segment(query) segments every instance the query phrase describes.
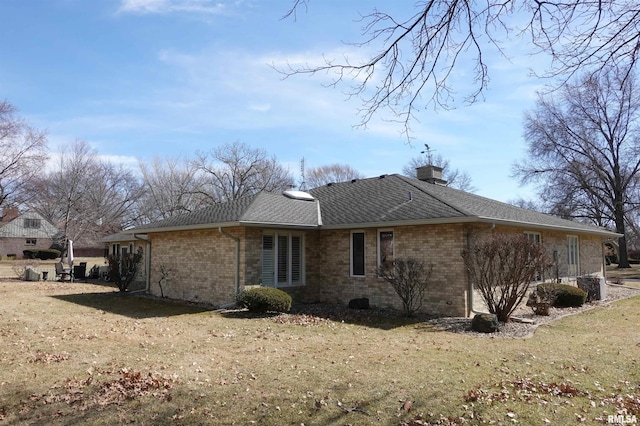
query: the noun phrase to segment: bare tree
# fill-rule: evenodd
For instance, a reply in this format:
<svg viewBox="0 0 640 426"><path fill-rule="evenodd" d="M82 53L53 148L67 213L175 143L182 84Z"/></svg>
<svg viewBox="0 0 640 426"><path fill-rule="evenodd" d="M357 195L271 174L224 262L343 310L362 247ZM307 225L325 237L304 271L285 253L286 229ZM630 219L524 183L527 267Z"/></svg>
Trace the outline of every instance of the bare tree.
<svg viewBox="0 0 640 426"><path fill-rule="evenodd" d="M544 248L521 234L490 234L492 235L474 241L471 246L463 251L462 256L474 286L479 290L490 312L496 315L499 321L506 322L521 302L527 293L530 284L535 278L537 274L548 266L548 261Z"/></svg>
<svg viewBox="0 0 640 426"><path fill-rule="evenodd" d="M640 178L640 94L633 75L625 68L611 68L597 75L589 74L566 86L557 96L539 96L535 110L525 116L525 136L528 146L528 159L514 166L515 175L520 177L522 182L538 182L540 186L540 198L545 201L550 212L564 217L588 220L597 225L615 227L616 232L624 235L629 214L639 207L638 199ZM625 236L619 240L620 267L629 267Z"/></svg>
<svg viewBox="0 0 640 426"><path fill-rule="evenodd" d="M133 214L135 206L142 193L142 186L139 178L134 175L133 171L122 165L117 165L104 161L97 161L91 169L91 190L85 193L83 199L83 220L86 224L86 237L93 239L97 239L108 233L116 232L133 226L136 222Z"/></svg>
<svg viewBox="0 0 640 426"><path fill-rule="evenodd" d="M412 258L406 259L396 259L389 265L378 267L376 271L377 275L389 283L393 288L402 301L404 315L407 317L413 317L422 307L424 299L424 295L427 289L433 269L432 263L426 267L423 262Z"/></svg>
<svg viewBox="0 0 640 426"><path fill-rule="evenodd" d="M327 58L322 66L291 67L280 71L288 75L325 72L334 74L333 86L347 80L353 83L347 94L361 99L361 125L366 125L381 108L388 108L403 124L408 137L410 133L410 123L416 111L429 106L449 108L459 92L452 84L454 70L461 66L469 74L472 84L462 98L470 104L482 97L489 82L488 50L506 56L502 44L513 36L529 40L533 52L548 54L551 59L550 67L543 75L547 77L560 76L565 82L578 71L595 70L623 63L634 63L640 50L640 10L635 0L552 0L548 1L528 0L518 3L512 0L485 0L481 2L446 0L424 0L416 3L408 16L393 16L376 9L361 17L363 32L362 40L351 44L357 47L372 47L375 53L361 62L351 61L348 57L339 59ZM298 9L309 6L310 0L294 0L292 7L285 15L295 17Z"/></svg>
<svg viewBox="0 0 640 426"><path fill-rule="evenodd" d="M63 147L59 153L58 162L52 170L42 174L31 183L29 191L37 196L30 197L29 206L53 223L58 224L62 231L58 243L62 248L68 239L89 244L94 244L96 239L120 230L127 225L129 211L140 193L140 184L131 171L100 160L96 151L83 141L78 140L67 147Z"/></svg>
<svg viewBox="0 0 640 426"><path fill-rule="evenodd" d="M137 204L138 214L137 222L141 224L167 218L175 215L193 211L205 206L208 199L201 194L202 188L202 177L198 175L198 168L192 160L176 158L154 158L150 165L140 161L139 166L142 176L144 188L144 193Z"/></svg>
<svg viewBox="0 0 640 426"><path fill-rule="evenodd" d="M334 183L348 181L354 179L361 179L365 177L364 175L349 165L336 163L334 164L310 168L305 171L305 182L307 187L312 188L321 186L330 183Z"/></svg>
<svg viewBox="0 0 640 426"><path fill-rule="evenodd" d="M412 158L402 169L402 174L408 177L415 178L416 176L416 169L426 165L432 165L443 169L442 174L443 180L446 180L448 186L468 192L474 192L478 189L472 185L472 180L468 173L452 168L448 159L444 159L441 155L430 156L430 158L421 155Z"/></svg>
<svg viewBox="0 0 640 426"><path fill-rule="evenodd" d="M263 149L255 149L241 142L235 142L217 147L208 152L198 152L195 163L203 178L202 194L206 196L212 202L221 202L234 200L263 191L271 191L284 190L293 186L294 179L291 173L276 161L275 157L270 157Z"/></svg>
<svg viewBox="0 0 640 426"><path fill-rule="evenodd" d="M48 157L46 132L33 128L21 117L17 116L17 109L7 101L1 101L0 106L0 207L7 202L19 204L25 200L26 195L24 191L26 187L36 175L42 172L45 163Z"/></svg>

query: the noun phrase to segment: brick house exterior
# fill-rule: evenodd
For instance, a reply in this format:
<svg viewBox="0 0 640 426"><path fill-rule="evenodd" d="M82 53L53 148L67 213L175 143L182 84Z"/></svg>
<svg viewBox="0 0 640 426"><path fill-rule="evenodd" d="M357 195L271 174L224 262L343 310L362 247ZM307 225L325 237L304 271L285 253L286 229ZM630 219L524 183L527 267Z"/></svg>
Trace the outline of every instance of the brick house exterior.
<svg viewBox="0 0 640 426"><path fill-rule="evenodd" d="M304 193L289 190L283 194L261 193L232 202L214 205L197 212L175 217L126 231L119 238L144 238L146 292L160 296L161 268L169 272L161 283L166 297L226 306L234 303L236 292L247 286L260 285L278 287L290 293L296 303L321 302L346 304L352 298L368 297L373 306L401 308L401 301L389 284L377 277L376 269L382 261L403 258L416 258L434 266L423 309L430 313L466 317L473 310L470 284L460 253L474 238L492 232L523 234L540 242L555 259L554 265L541 279L559 278L569 282L579 275L605 275L603 244L619 236L608 230L527 210L441 185L442 180L413 179L398 175L384 175L379 177L326 185Z"/></svg>
<svg viewBox="0 0 640 426"><path fill-rule="evenodd" d="M23 259L23 250L32 249L50 249L54 241L54 238L59 231L54 225L49 222L36 212L30 211L20 214L16 209L9 209L9 212L5 211L0 224L0 258L14 257L17 259Z"/></svg>

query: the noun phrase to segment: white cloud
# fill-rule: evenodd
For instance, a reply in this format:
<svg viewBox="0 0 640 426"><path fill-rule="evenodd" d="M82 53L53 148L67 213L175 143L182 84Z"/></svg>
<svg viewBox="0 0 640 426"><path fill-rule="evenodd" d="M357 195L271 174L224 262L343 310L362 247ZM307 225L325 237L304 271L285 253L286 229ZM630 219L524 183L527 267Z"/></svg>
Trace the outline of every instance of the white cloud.
<svg viewBox="0 0 640 426"><path fill-rule="evenodd" d="M267 112L271 110L271 104L267 103L259 104L254 103L250 103L248 107L250 110L260 112Z"/></svg>
<svg viewBox="0 0 640 426"><path fill-rule="evenodd" d="M227 6L223 3L211 0L122 0L118 11L122 13L151 14L186 13L203 13L213 15L220 15L227 12Z"/></svg>

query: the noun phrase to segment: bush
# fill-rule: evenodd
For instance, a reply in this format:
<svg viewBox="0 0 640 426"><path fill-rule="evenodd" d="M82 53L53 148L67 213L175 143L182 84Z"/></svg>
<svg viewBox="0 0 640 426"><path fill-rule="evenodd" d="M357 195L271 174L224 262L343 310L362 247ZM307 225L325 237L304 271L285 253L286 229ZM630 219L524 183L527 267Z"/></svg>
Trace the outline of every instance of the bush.
<svg viewBox="0 0 640 426"><path fill-rule="evenodd" d="M428 285L433 268L433 264L425 267L423 263L415 259L397 259L393 261L391 267L379 267L376 274L390 284L401 299L403 306L404 315L407 317L413 317L422 307L425 292Z"/></svg>
<svg viewBox="0 0 640 426"><path fill-rule="evenodd" d="M551 285L538 285L530 294L526 304L526 306L531 307L535 315L545 316L549 316L550 307L554 304L556 296L555 286Z"/></svg>
<svg viewBox="0 0 640 426"><path fill-rule="evenodd" d="M47 260L59 258L61 253L59 250L51 249L28 249L23 251L23 255L25 259L34 259Z"/></svg>
<svg viewBox="0 0 640 426"><path fill-rule="evenodd" d="M585 302L587 297L587 293L579 288L567 284L545 283L537 287L544 286L545 291L549 291L549 286L555 295L553 306L562 308L565 307L581 307Z"/></svg>
<svg viewBox="0 0 640 426"><path fill-rule="evenodd" d="M554 304L555 307L580 307L585 303L587 296L586 292L579 288L570 285L562 284L554 284L557 286L556 290L557 292Z"/></svg>
<svg viewBox="0 0 640 426"><path fill-rule="evenodd" d="M283 291L278 289L265 287L259 287L241 291L237 297L237 302L240 307L246 308L252 312L264 313L269 311L280 312L288 312L291 307L292 300L290 295Z"/></svg>
<svg viewBox="0 0 640 426"><path fill-rule="evenodd" d="M507 322L514 311L526 295L530 284L549 264L544 247L530 240L524 234L502 234L496 233L474 241L472 245L461 253L473 284L479 291L490 313L495 314L500 322Z"/></svg>
<svg viewBox="0 0 640 426"><path fill-rule="evenodd" d="M36 270L39 266L39 262L35 260L29 259L24 260L16 260L12 265L12 269L18 279L23 280L26 278L26 270L31 269Z"/></svg>
<svg viewBox="0 0 640 426"><path fill-rule="evenodd" d="M640 261L640 250L628 250L628 256L629 260L633 260Z"/></svg>

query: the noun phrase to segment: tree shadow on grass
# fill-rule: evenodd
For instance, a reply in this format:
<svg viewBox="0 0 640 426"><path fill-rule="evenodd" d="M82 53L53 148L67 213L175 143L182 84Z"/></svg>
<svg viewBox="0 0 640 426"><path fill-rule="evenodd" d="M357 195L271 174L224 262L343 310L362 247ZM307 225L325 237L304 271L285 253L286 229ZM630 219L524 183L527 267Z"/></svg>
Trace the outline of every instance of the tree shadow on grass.
<svg viewBox="0 0 640 426"><path fill-rule="evenodd" d="M107 293L100 292L96 293L82 293L50 296L56 299L88 307L103 311L136 319L163 317L210 312L210 309L202 306L180 303L133 295L122 295L117 292Z"/></svg>

